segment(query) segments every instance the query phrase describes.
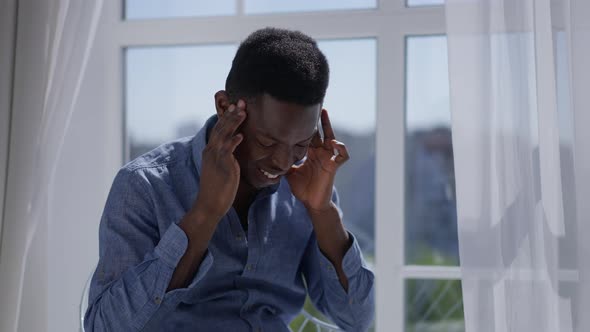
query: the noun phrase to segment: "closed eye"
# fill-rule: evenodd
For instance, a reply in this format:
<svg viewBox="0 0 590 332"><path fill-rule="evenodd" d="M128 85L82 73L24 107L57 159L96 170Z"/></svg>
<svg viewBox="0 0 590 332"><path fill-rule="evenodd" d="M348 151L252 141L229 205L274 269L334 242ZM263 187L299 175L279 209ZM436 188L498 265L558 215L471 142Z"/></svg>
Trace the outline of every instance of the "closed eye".
<svg viewBox="0 0 590 332"><path fill-rule="evenodd" d="M276 142L269 139L266 139L264 136L260 137L256 136L256 141L258 145L265 148L269 148L277 144L276 143ZM301 148L306 148L310 145L312 138L310 138L305 141L297 144L296 143L296 147Z"/></svg>
<svg viewBox="0 0 590 332"><path fill-rule="evenodd" d="M309 146L311 142L311 138L303 142L297 144L298 147L302 147L304 148Z"/></svg>
<svg viewBox="0 0 590 332"><path fill-rule="evenodd" d="M264 142L259 139L256 139L257 143L261 146L267 148L271 147L276 143L272 142Z"/></svg>

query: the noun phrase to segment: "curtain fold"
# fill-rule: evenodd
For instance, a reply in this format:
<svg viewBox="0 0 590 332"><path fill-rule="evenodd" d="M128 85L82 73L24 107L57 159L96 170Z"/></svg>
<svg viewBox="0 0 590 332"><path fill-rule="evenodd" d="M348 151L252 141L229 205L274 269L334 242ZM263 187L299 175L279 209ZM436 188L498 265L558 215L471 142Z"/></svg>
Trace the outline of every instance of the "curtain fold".
<svg viewBox="0 0 590 332"><path fill-rule="evenodd" d="M78 96L93 43L102 7L102 1L79 1L57 0L42 1L20 0L18 4L18 21L15 53L12 118L10 125L10 157L8 161L7 190L0 255L0 331L46 331L50 318L47 311L54 301L47 296L50 286L47 278L48 242L53 230L49 220L53 182L61 151Z"/></svg>
<svg viewBox="0 0 590 332"><path fill-rule="evenodd" d="M590 195L590 149L583 147L589 142L590 102L587 91L590 81L590 2L583 0L447 0L446 6L453 141L456 178L460 262L461 267L466 328L467 332L504 331L590 331L590 323L585 313L590 312L589 291L590 249L584 236L590 235L590 204L585 202Z"/></svg>
<svg viewBox="0 0 590 332"><path fill-rule="evenodd" d="M0 238L2 233L2 220L4 213L4 201L6 186L7 160L8 156L9 126L11 114L13 73L14 53L14 44L16 24L16 0L5 0L0 3Z"/></svg>

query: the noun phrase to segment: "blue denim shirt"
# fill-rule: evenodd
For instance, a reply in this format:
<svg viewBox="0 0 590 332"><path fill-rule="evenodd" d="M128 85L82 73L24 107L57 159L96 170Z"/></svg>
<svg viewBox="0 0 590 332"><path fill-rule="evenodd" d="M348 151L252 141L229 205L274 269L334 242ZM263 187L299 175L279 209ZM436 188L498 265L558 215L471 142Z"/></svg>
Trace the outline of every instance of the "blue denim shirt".
<svg viewBox="0 0 590 332"><path fill-rule="evenodd" d="M196 136L175 141L161 146L125 165L117 174L108 197L100 224L99 237L99 262L91 281L88 309L85 316L85 331L289 331L288 324L301 311L307 292L317 308L347 332L368 330L374 316L374 275L366 266L356 239L343 258L343 269L349 281L348 293L341 285L333 264L320 252L306 208L292 195L286 179L260 192L249 210L247 235L242 227L236 211L232 208L219 223L197 272L188 287L166 292L173 273L188 244L188 237L177 225L192 205L198 192L202 151L206 144L207 132L218 118L214 115ZM333 201L339 203L334 189Z"/></svg>

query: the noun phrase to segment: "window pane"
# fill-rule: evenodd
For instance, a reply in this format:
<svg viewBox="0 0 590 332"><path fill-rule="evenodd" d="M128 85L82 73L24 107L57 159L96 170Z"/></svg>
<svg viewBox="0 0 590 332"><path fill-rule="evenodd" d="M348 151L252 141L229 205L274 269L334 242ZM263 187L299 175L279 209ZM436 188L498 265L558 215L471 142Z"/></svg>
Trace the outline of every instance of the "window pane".
<svg viewBox="0 0 590 332"><path fill-rule="evenodd" d="M139 48L129 48L126 53L126 114L127 138L129 145L129 155L132 159L167 141L186 136L194 135L211 115L215 114L213 94L223 88L236 49L236 45L209 45L207 46Z"/></svg>
<svg viewBox="0 0 590 332"><path fill-rule="evenodd" d="M406 143L405 160L406 164L405 205L406 263L421 265L457 265L459 260L458 247L453 155L450 122L449 93L446 37L442 36L407 37L406 98Z"/></svg>
<svg viewBox="0 0 590 332"><path fill-rule="evenodd" d="M377 2L376 0L325 0L321 1L313 0L284 1L268 0L245 0L244 5L244 10L246 14L263 14L289 12L314 11L331 10L342 10L359 9L376 8Z"/></svg>
<svg viewBox="0 0 590 332"><path fill-rule="evenodd" d="M410 332L436 332L440 331L455 332L460 332L465 331L464 323L462 293L461 284L460 280L432 280L410 279L406 281L405 289L406 313L405 331Z"/></svg>
<svg viewBox="0 0 590 332"><path fill-rule="evenodd" d="M424 6L443 5L444 5L445 1L446 0L407 0L407 7Z"/></svg>
<svg viewBox="0 0 590 332"><path fill-rule="evenodd" d="M340 168L337 174L336 183L346 226L356 237L368 261L372 263L374 256L374 215L375 165L376 72L376 41L372 39L355 39L351 40L342 40L320 41L319 46L328 59L330 66L330 83L323 106L328 110L337 139L345 143L352 158ZM353 96L350 91L355 91Z"/></svg>
<svg viewBox="0 0 590 332"><path fill-rule="evenodd" d="M236 0L197 1L191 0L125 0L125 19L143 19L166 18L177 17L206 16L232 15L236 14Z"/></svg>

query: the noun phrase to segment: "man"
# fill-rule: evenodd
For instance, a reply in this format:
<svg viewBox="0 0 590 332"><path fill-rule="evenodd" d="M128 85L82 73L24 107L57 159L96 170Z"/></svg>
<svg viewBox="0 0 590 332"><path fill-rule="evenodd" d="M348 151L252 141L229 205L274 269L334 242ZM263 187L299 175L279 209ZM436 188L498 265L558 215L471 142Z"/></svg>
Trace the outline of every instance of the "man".
<svg viewBox="0 0 590 332"><path fill-rule="evenodd" d="M366 267L356 240L344 227L336 193L333 187L336 171L349 157L346 147L335 139L328 115L322 107L329 76L328 63L313 39L299 32L269 28L254 32L239 47L226 82L226 90L215 93L216 116L211 117L196 136L165 144L124 166L114 180L100 224L100 260L91 282L89 307L85 319L86 331L288 331L288 324L301 311L307 292L318 309L347 331L363 331L369 328L374 313L373 274Z"/></svg>

